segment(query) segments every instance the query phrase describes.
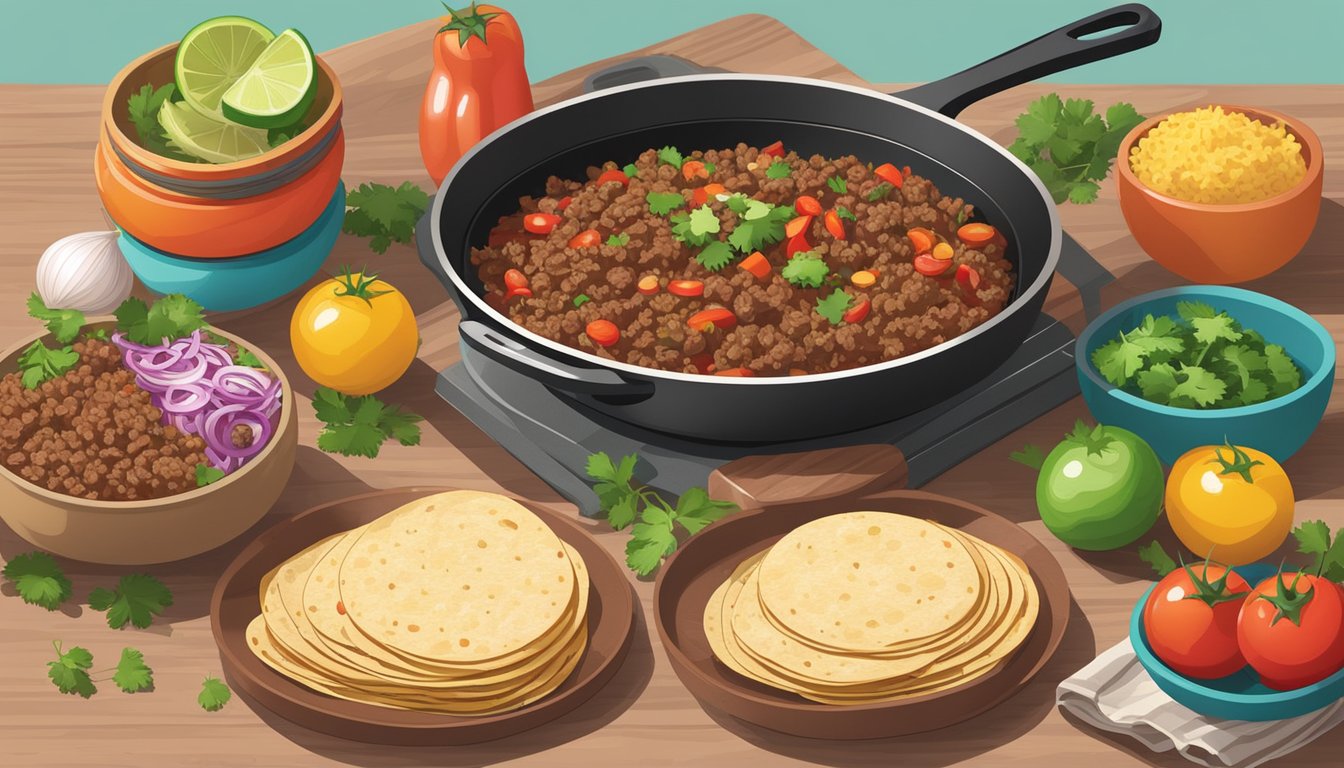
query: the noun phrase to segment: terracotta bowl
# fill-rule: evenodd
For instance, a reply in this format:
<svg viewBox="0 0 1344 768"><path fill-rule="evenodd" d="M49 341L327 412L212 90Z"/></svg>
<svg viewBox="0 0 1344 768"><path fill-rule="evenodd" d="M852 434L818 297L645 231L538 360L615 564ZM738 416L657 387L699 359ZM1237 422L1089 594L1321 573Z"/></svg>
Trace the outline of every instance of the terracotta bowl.
<svg viewBox="0 0 1344 768"><path fill-rule="evenodd" d="M1306 124L1286 115L1262 108L1223 104L1223 110L1240 112L1267 125L1282 121L1301 146L1307 170L1301 181L1291 189L1274 197L1253 203L1220 205L1187 202L1161 194L1143 185L1131 169L1129 159L1133 146L1168 115L1150 118L1133 129L1123 141L1118 151L1117 176L1120 205L1127 224L1136 241L1156 262L1191 282L1223 284L1243 282L1265 276L1285 265L1300 252L1313 231L1318 216L1322 189L1323 152L1319 138Z"/></svg>
<svg viewBox="0 0 1344 768"><path fill-rule="evenodd" d="M261 519L283 492L295 463L298 432L294 392L276 362L253 344L216 328L215 332L253 351L282 385L282 403L274 433L262 451L239 470L208 486L168 497L144 501L94 501L64 495L36 486L0 464L0 518L21 537L38 548L73 559L103 564L138 565L174 561L206 552L235 538ZM50 334L31 337L9 349L0 360L0 376L16 371L19 353L38 338L52 345ZM114 320L100 319L88 327L114 329Z"/></svg>
<svg viewBox="0 0 1344 768"><path fill-rule="evenodd" d="M211 258L242 256L273 248L294 238L314 222L330 200L340 178L344 155L344 136L341 126L342 90L333 70L318 57L318 92L305 120L311 127L283 145L252 159L226 164L190 163L163 157L140 146L126 107L128 98L145 84L162 85L173 81L173 63L177 45L172 43L132 62L114 78L105 95L94 168L100 196L110 216L132 236L160 250L188 257Z"/></svg>

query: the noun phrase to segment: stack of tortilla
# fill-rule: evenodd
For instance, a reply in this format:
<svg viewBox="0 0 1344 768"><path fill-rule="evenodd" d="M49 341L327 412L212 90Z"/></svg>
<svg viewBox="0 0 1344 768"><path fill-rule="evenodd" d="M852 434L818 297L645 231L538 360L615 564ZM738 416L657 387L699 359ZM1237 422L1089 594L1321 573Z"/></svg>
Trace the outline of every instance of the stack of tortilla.
<svg viewBox="0 0 1344 768"><path fill-rule="evenodd" d="M362 527L326 538L273 569L261 582L261 614L248 625L248 644L261 660L279 672L314 689L337 697L380 706L467 716L494 714L522 707L551 693L571 675L586 647L589 580L583 559L537 516L514 501L496 494L456 491L425 497L395 510Z"/></svg>
<svg viewBox="0 0 1344 768"><path fill-rule="evenodd" d="M1039 610L1039 597L1029 571L1016 556L965 533L925 520L887 512L853 512L821 518L794 529L768 550L744 561L712 595L704 613L705 631L715 656L725 665L747 678L826 704L851 705L897 700L950 688L989 672L1022 644L1030 632Z"/></svg>

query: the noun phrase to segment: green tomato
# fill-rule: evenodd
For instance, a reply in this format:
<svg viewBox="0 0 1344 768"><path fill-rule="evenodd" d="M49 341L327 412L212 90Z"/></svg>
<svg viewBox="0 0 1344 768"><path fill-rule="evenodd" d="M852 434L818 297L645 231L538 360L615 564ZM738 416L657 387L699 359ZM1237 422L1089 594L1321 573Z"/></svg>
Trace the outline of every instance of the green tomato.
<svg viewBox="0 0 1344 768"><path fill-rule="evenodd" d="M1080 421L1075 428L1046 458L1039 474L1036 491L1038 509L1047 528L1063 542L1082 550L1111 550L1127 545L1146 533L1155 522L1161 510L1164 486L1163 470L1155 452L1142 438L1125 429L1108 426L1088 427Z"/></svg>

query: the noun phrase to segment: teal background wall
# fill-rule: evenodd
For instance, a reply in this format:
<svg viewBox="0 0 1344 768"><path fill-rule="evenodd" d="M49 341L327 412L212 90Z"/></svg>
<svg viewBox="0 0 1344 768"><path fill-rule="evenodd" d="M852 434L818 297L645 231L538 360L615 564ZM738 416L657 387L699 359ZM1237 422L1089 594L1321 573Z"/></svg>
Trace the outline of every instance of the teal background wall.
<svg viewBox="0 0 1344 768"><path fill-rule="evenodd" d="M557 0L500 0L520 21L527 43L527 67L533 80L543 79L581 64L637 48L736 14L757 12L775 16L861 76L876 82L921 82L951 73L1082 16L1119 3L1112 0ZM143 52L176 39L197 22L214 15L239 14L253 17L274 28L299 27L319 52L441 13L437 0L0 0L0 82L41 83L105 83L128 61ZM1162 41L1148 49L1049 78L1058 82L1115 83L1344 83L1344 0L1150 0L1165 22Z"/></svg>

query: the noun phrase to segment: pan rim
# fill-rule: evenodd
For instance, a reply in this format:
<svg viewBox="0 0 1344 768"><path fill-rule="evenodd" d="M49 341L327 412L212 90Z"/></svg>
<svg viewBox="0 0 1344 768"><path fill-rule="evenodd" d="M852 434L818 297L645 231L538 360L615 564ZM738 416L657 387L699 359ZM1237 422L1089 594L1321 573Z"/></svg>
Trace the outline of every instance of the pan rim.
<svg viewBox="0 0 1344 768"><path fill-rule="evenodd" d="M655 79L608 88L570 98L536 110L497 129L468 150L446 176L436 192L430 215L430 234L436 260L459 294L479 311L501 324L500 332L514 334L551 355L576 359L586 366L618 371L636 378L729 386L757 386L835 381L909 365L968 342L1002 323L1024 307L1024 299L1046 290L1056 271L1062 248L1062 232L1058 209L1039 178L1015 156L984 134L948 116L895 95L889 95L873 89L812 78L790 76L735 73L707 73ZM850 369L783 377L716 377L645 367L607 359L544 337L520 326L485 303L448 262L441 232L444 194L464 166L487 147L516 128L578 104L643 89L706 81L774 82L837 90L900 106L936 120L985 145L1011 163L1036 190L1046 208L1050 224L1050 243L1043 266L1035 280L998 314L965 333L916 353Z"/></svg>

